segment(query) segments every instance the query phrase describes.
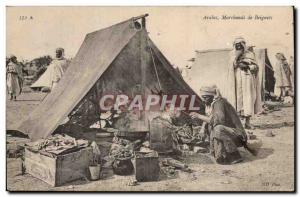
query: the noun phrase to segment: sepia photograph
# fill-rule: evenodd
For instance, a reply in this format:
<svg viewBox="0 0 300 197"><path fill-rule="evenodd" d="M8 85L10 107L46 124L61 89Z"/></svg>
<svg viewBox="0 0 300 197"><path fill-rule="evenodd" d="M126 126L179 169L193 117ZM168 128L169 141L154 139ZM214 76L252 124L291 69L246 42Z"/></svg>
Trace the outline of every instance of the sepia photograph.
<svg viewBox="0 0 300 197"><path fill-rule="evenodd" d="M294 68L295 34L295 8L291 6L217 6L14 6L6 6L6 79L5 83L6 125L6 190L10 192L30 192L34 191L51 192L241 192L295 192L296 182L295 89L296 74Z"/></svg>

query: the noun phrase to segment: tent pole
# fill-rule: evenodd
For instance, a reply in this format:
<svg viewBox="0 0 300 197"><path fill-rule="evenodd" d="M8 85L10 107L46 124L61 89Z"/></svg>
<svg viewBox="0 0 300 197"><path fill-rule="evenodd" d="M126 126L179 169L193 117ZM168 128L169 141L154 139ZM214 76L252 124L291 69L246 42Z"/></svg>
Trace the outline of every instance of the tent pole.
<svg viewBox="0 0 300 197"><path fill-rule="evenodd" d="M146 18L144 16L142 19L142 28L146 29Z"/></svg>
<svg viewBox="0 0 300 197"><path fill-rule="evenodd" d="M141 71L141 87L143 96L146 97L146 77L147 61L147 57L145 51L146 43L144 32L143 32L144 30L143 29L140 35L140 53ZM143 112L144 119L146 122L147 118L147 114L145 110Z"/></svg>
<svg viewBox="0 0 300 197"><path fill-rule="evenodd" d="M146 14L135 17L133 17L133 21L140 20L138 19L144 18L150 15L146 13Z"/></svg>

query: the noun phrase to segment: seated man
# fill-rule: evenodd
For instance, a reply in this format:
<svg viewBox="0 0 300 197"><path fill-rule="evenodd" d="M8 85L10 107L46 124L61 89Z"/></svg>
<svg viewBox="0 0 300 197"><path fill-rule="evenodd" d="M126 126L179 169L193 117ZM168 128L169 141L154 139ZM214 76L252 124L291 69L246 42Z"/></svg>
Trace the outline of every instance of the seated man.
<svg viewBox="0 0 300 197"><path fill-rule="evenodd" d="M247 136L244 129L242 124L235 110L231 104L219 94L216 87L212 86L213 87L202 87L200 90L200 95L206 106L206 116L200 114L195 112L190 113L191 117L200 119L205 122L209 124L210 138L210 150L212 154L216 158L217 163L224 164L232 164L237 163L242 161L242 158L237 148L239 147L243 147L247 148L246 144L247 140Z"/></svg>

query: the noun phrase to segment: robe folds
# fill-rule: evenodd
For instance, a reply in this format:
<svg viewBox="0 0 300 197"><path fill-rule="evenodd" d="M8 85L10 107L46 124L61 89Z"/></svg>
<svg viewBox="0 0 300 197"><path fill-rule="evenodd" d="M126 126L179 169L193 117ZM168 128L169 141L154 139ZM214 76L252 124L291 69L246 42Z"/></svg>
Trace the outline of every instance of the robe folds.
<svg viewBox="0 0 300 197"><path fill-rule="evenodd" d="M232 51L230 61L229 59L228 67L227 80L225 83L226 88L225 89L224 95L227 99L234 107L239 114L243 116L251 116L258 113L262 111L261 85L259 78L259 67L256 61L255 54L251 51L247 50L242 53L238 59L236 56L235 51ZM249 65L249 69L243 70L237 66L238 62L243 62Z"/></svg>

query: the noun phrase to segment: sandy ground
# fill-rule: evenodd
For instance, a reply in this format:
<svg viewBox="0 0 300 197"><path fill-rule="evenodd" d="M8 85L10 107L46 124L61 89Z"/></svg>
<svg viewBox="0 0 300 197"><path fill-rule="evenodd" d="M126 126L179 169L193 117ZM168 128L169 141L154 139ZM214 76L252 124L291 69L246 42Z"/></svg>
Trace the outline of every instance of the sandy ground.
<svg viewBox="0 0 300 197"><path fill-rule="evenodd" d="M258 155L255 157L242 149L240 151L245 159L242 163L231 165L219 165L214 163L204 162L199 155L189 156L186 160L187 163L194 172L190 173L178 171L174 176L168 177L161 175L160 180L156 182L148 182L140 183L136 186L128 186L128 181L134 179L134 175L128 176L121 176L113 175L111 171L107 169L103 173L102 179L97 181L92 181L80 180L72 182L60 187L52 187L42 181L27 174L21 176L21 159L7 158L7 190L12 191L19 191L24 190L31 191L35 190L44 191L294 191L294 107L290 106L281 106L279 111L274 111L267 114L255 117L253 122L257 127L253 132L258 138L262 140L263 144L259 151ZM46 95L41 93L25 93L19 97L17 102L7 101L7 129L14 128L23 117L28 115L31 110L38 106L39 102ZM266 132L271 130L276 135L273 137L266 137ZM10 141L20 142L25 139L19 138L9 138Z"/></svg>

